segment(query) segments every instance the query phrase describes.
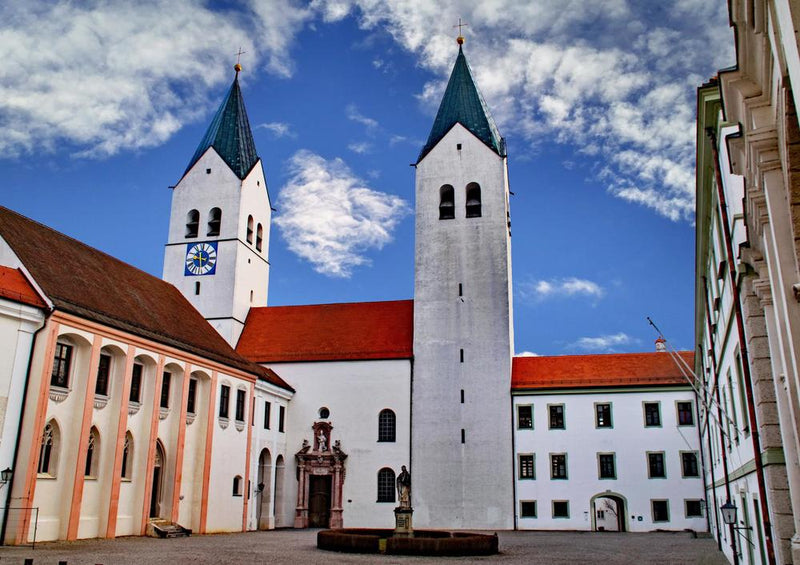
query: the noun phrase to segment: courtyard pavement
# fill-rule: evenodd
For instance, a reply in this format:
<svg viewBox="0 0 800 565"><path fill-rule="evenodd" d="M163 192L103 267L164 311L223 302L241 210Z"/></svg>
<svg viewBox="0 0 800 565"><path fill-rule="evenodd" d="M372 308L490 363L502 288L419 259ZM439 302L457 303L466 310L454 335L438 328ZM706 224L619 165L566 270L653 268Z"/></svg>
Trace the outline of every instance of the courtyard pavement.
<svg viewBox="0 0 800 565"><path fill-rule="evenodd" d="M54 542L38 544L34 550L29 547L0 547L0 565L23 565L25 558L33 558L34 565L56 565L63 560L69 565L131 565L160 564L178 565L204 563L215 564L255 563L303 565L360 564L382 564L419 565L431 563L571 564L580 563L623 564L691 564L722 565L727 563L712 538L695 538L689 533L645 533L535 532L499 531L500 555L488 557L455 557L437 558L348 554L321 551L316 548L316 530L280 530L276 531L194 536L188 538L160 539L133 537L104 540L84 540L73 542Z"/></svg>

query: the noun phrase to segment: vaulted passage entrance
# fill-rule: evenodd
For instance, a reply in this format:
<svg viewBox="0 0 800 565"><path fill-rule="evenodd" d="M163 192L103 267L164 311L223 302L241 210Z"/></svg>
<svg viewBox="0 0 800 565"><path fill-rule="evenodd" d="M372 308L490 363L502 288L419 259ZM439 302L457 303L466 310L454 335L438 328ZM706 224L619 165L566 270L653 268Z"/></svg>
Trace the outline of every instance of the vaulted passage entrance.
<svg viewBox="0 0 800 565"><path fill-rule="evenodd" d="M626 502L623 496L609 492L594 495L591 500L593 531L608 531L623 532L627 531L626 522Z"/></svg>

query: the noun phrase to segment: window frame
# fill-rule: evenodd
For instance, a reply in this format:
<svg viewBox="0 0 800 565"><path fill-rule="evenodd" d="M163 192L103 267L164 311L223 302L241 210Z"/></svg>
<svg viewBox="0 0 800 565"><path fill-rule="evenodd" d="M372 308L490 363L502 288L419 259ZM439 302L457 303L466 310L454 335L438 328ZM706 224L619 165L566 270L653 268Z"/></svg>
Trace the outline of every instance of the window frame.
<svg viewBox="0 0 800 565"><path fill-rule="evenodd" d="M141 400L142 384L144 372L144 364L140 363L134 362L132 367L131 380L131 384L129 392L129 403L140 404Z"/></svg>
<svg viewBox="0 0 800 565"><path fill-rule="evenodd" d="M690 519L703 517L703 512L702 499L684 499L684 506L685 518ZM696 503L698 511L690 514L689 509L689 503Z"/></svg>
<svg viewBox="0 0 800 565"><path fill-rule="evenodd" d="M218 417L222 419L228 419L229 415L230 393L231 389L230 385L224 384L220 384L220 401L218 413Z"/></svg>
<svg viewBox="0 0 800 565"><path fill-rule="evenodd" d="M520 519L534 519L538 518L537 500L520 500L519 515ZM525 504L532 505L533 510L532 514L530 513L526 514L525 509Z"/></svg>
<svg viewBox="0 0 800 565"><path fill-rule="evenodd" d="M132 479L134 446L133 443L133 438L131 432L127 430L125 437L122 454L120 473L121 480L126 481L131 481Z"/></svg>
<svg viewBox="0 0 800 565"><path fill-rule="evenodd" d="M236 475L233 477L232 494L233 497L243 497L243 479L241 475Z"/></svg>
<svg viewBox="0 0 800 565"><path fill-rule="evenodd" d="M516 404L517 412L517 430L534 430L534 420L533 416L534 412L533 404ZM528 417L530 419L526 422L530 425L523 425L523 416L521 413L523 409L529 409L530 413Z"/></svg>
<svg viewBox="0 0 800 565"><path fill-rule="evenodd" d="M643 411L643 420L645 428L658 428L662 427L661 406L661 401L642 401ZM648 423L648 406L656 406L655 414L657 415L658 421L657 423Z"/></svg>
<svg viewBox="0 0 800 565"><path fill-rule="evenodd" d="M185 231L185 238L197 238L199 233L199 225L200 215L198 209L191 209L187 214L186 218Z"/></svg>
<svg viewBox="0 0 800 565"><path fill-rule="evenodd" d="M694 403L690 400L676 400L675 404L676 406L676 417L677 425L681 427L694 427L695 425ZM686 423L681 421L681 413L688 414L690 422ZM681 411L681 405L685 405L688 404L688 411Z"/></svg>
<svg viewBox="0 0 800 565"><path fill-rule="evenodd" d="M188 385L187 398L187 414L196 415L197 403L197 395L198 379L194 377L190 377Z"/></svg>
<svg viewBox="0 0 800 565"><path fill-rule="evenodd" d="M518 480L535 480L536 476L535 453L520 453L517 458L518 468ZM530 465L525 464L529 459Z"/></svg>
<svg viewBox="0 0 800 565"><path fill-rule="evenodd" d="M679 451L681 470L681 474L682 478L700 478L700 469L698 451L690 450ZM685 456L692 456L694 459L693 463L694 467L694 474L686 474L686 464Z"/></svg>
<svg viewBox="0 0 800 565"><path fill-rule="evenodd" d="M60 442L60 429L57 423L54 419L50 419L45 425L42 434L40 445L39 459L37 463L37 476L43 476L51 478L57 478Z"/></svg>
<svg viewBox="0 0 800 565"><path fill-rule="evenodd" d="M651 517L653 523L663 523L670 522L669 499L651 499ZM663 503L666 516L666 518L662 519L657 519L656 514L656 503Z"/></svg>
<svg viewBox="0 0 800 565"><path fill-rule="evenodd" d="M396 443L396 415L394 411L388 408L384 408L379 412L378 425L378 437L377 441L381 443Z"/></svg>
<svg viewBox="0 0 800 565"><path fill-rule="evenodd" d="M245 422L246 412L246 401L247 391L241 388L237 388L236 391L235 408L235 412L234 417L235 421L241 423Z"/></svg>
<svg viewBox="0 0 800 565"><path fill-rule="evenodd" d="M564 403L555 403L553 404L548 404L548 430L566 430L566 412ZM560 420L560 426L554 424L553 411L559 408L561 409Z"/></svg>
<svg viewBox="0 0 800 565"><path fill-rule="evenodd" d="M53 367L51 373L50 386L65 389L69 388L74 349L74 345L58 341L56 345L54 353ZM59 354L66 353L63 357ZM63 375L61 374L63 368Z"/></svg>
<svg viewBox="0 0 800 565"><path fill-rule="evenodd" d="M616 452L597 452L598 476L598 480L617 480L616 465ZM603 476L603 457L611 457L611 464L612 476Z"/></svg>
<svg viewBox="0 0 800 565"><path fill-rule="evenodd" d="M550 480L569 480L568 467L568 454L565 452L560 452L558 453L549 453L550 465ZM556 475L556 458L560 458L559 457L563 458L563 477L560 473L557 477Z"/></svg>
<svg viewBox="0 0 800 565"><path fill-rule="evenodd" d="M254 220L252 215L248 215L246 227L246 243L253 245L253 237L254 229L253 231Z"/></svg>
<svg viewBox="0 0 800 565"><path fill-rule="evenodd" d="M394 470L389 467L384 467L378 470L376 478L377 490L376 503L396 503L396 485L395 487L396 475Z"/></svg>
<svg viewBox="0 0 800 565"><path fill-rule="evenodd" d="M264 419L263 428L269 431L271 422L271 402L266 400L264 402Z"/></svg>
<svg viewBox="0 0 800 565"><path fill-rule="evenodd" d="M439 190L439 220L446 220L455 219L455 190L453 186L448 184L443 184Z"/></svg>
<svg viewBox="0 0 800 565"><path fill-rule="evenodd" d="M551 500L551 513L552 519L569 519L570 515L569 500ZM566 511L565 515L556 515L556 504L563 504Z"/></svg>
<svg viewBox="0 0 800 565"><path fill-rule="evenodd" d="M465 218L471 218L482 217L482 198L480 185L476 182L469 182L465 188ZM471 201L470 195L473 197ZM473 203L477 200L477 204Z"/></svg>
<svg viewBox="0 0 800 565"><path fill-rule="evenodd" d="M594 402L595 420L595 429L613 429L613 408L611 402ZM608 423L601 425L600 422L600 407L607 407L608 411Z"/></svg>
<svg viewBox="0 0 800 565"><path fill-rule="evenodd" d="M170 407L171 384L172 373L169 371L164 371L162 375L162 379L159 400L159 408L167 411Z"/></svg>
<svg viewBox="0 0 800 565"><path fill-rule="evenodd" d="M284 405L279 405L279 412L278 433L285 433L285 417L286 409Z"/></svg>
<svg viewBox="0 0 800 565"><path fill-rule="evenodd" d="M221 208L217 207L212 207L209 212L207 226L207 236L212 237L219 236L221 232L221 226L222 212Z"/></svg>
<svg viewBox="0 0 800 565"><path fill-rule="evenodd" d="M646 454L647 467L648 479L667 479L667 474L665 452L663 451L647 451ZM653 458L660 456L661 475L653 475Z"/></svg>
<svg viewBox="0 0 800 565"><path fill-rule="evenodd" d="M109 396L109 391L113 361L113 358L111 354L101 352L98 359L98 364L95 385L95 389L94 393L96 396L107 397Z"/></svg>

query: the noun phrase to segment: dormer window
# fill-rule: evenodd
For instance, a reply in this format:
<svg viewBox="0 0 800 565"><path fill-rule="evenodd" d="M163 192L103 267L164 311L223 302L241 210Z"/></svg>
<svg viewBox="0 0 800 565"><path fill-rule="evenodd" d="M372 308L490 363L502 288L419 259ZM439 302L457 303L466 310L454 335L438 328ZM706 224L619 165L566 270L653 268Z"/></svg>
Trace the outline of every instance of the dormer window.
<svg viewBox="0 0 800 565"><path fill-rule="evenodd" d="M247 223L247 227L246 240L248 244L252 244L253 242L253 218L251 214L248 218Z"/></svg>
<svg viewBox="0 0 800 565"><path fill-rule="evenodd" d="M194 209L188 212L187 216L185 237L189 238L193 238L198 236L199 223L199 212Z"/></svg>
<svg viewBox="0 0 800 565"><path fill-rule="evenodd" d="M443 185L440 190L439 219L455 219L454 188L450 185Z"/></svg>
<svg viewBox="0 0 800 565"><path fill-rule="evenodd" d="M221 222L221 208L215 207L210 210L208 218L208 229L207 236L217 236L220 234Z"/></svg>
<svg viewBox="0 0 800 565"><path fill-rule="evenodd" d="M477 217L481 217L481 195L480 186L476 183L469 183L466 188L466 218Z"/></svg>

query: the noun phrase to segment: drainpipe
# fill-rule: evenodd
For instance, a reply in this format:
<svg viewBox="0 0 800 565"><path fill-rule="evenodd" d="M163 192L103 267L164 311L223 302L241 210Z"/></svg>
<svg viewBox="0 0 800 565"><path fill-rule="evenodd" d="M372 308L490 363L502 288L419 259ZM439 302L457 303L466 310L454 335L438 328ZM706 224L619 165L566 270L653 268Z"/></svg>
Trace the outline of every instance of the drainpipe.
<svg viewBox="0 0 800 565"><path fill-rule="evenodd" d="M7 485L6 500L6 510L3 516L2 526L0 526L0 545L5 545L5 539L9 514L9 510L14 483L18 476L17 467L17 462L24 419L24 412L28 394L31 370L34 352L40 332L47 326L47 323L54 309L51 306L45 313L42 325L33 334L23 389L22 405L16 437L13 458L14 472Z"/></svg>
<svg viewBox="0 0 800 565"><path fill-rule="evenodd" d="M720 452L722 456L723 474L727 500L732 502L728 467L727 460L727 450L725 444L725 435L723 429L723 421L724 423L719 387L719 376L716 362L714 333L712 331L712 327L708 299L708 288L707 279L704 275L703 279L704 285L705 309L708 332L711 348L712 373L714 376L713 390L717 406L717 417L720 430ZM734 523L729 525L730 543L733 557L734 565L739 565L738 550L737 552ZM730 444L730 438L728 440Z"/></svg>
<svg viewBox="0 0 800 565"><path fill-rule="evenodd" d="M720 210L731 284L733 302L740 345L740 353L747 401L748 415L751 426L751 436L754 452L754 457L764 531L768 562L771 565L775 565L775 559L772 534L772 530L767 499L767 493L763 465L760 438L756 416L750 367L739 291L736 276L731 234L728 218L726 197L723 189L716 134L712 128L707 128L706 132L711 142L712 159L718 192Z"/></svg>

